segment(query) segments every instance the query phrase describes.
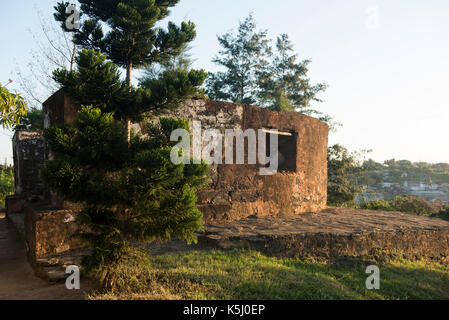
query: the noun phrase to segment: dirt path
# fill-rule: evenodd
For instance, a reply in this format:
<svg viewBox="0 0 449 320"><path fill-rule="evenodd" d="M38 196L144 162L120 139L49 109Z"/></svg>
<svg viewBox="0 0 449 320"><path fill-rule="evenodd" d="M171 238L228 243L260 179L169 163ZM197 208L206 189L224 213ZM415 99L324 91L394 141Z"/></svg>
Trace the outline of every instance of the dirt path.
<svg viewBox="0 0 449 320"><path fill-rule="evenodd" d="M22 242L18 237L16 233L9 225L4 213L0 213L0 300L79 300L85 298L85 293L83 290L83 284L81 281L81 290L67 290L64 283L54 285L50 284L39 278L35 277L34 273L27 261L25 248Z"/></svg>

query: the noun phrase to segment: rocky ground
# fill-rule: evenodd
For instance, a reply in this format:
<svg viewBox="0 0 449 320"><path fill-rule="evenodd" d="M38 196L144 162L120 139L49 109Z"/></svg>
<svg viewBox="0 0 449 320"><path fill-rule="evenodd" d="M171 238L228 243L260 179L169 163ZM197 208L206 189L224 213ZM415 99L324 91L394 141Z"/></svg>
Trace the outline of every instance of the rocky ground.
<svg viewBox="0 0 449 320"><path fill-rule="evenodd" d="M299 256L328 259L347 256L360 257L392 257L397 256L411 259L425 257L447 262L449 255L449 222L440 219L423 217L404 213L334 208L330 208L321 212L305 214L293 217L261 218L252 218L234 222L205 225L205 233L199 235L199 244L190 246L181 241L174 241L163 245L159 244L143 245L155 256L176 252L181 254L187 251L242 248L255 250L281 257L294 257ZM0 213L0 299L83 299L88 291L94 287L86 280L81 283L82 287L80 291L70 291L65 288L64 266L79 261L85 252L70 252L57 256L39 259L37 262L48 280L64 280L54 285L37 278L27 261L24 245L17 232L20 227L20 223L14 230L11 223L18 224L12 219L10 223L5 219L4 214Z"/></svg>
<svg viewBox="0 0 449 320"><path fill-rule="evenodd" d="M379 254L409 258L422 257L428 257L446 261L449 256L449 222L440 219L425 217L399 212L376 211L336 208L330 208L317 213L309 213L293 217L265 218L247 219L230 223L210 224L206 226L206 233L200 237L200 243L208 244L220 249L241 248L260 250L279 256L309 256L325 258L343 256L375 256Z"/></svg>

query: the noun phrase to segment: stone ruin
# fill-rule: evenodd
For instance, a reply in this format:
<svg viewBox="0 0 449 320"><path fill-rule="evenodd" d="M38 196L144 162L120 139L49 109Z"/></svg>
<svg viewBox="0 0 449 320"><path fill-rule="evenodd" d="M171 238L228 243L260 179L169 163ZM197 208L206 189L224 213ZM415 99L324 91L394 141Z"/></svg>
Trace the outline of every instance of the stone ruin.
<svg viewBox="0 0 449 320"><path fill-rule="evenodd" d="M284 112L274 112L253 106L199 99L190 101L169 115L195 121L200 121L204 130L209 129L217 129L224 135L226 129L277 129L285 135L279 135L279 152L284 160L279 163L278 174L263 176L259 174L259 165L239 164L225 165L213 165L211 171L212 182L209 188L198 193L199 207L204 215L204 222L233 221L253 216L262 217L269 216L273 217L295 215L312 211L320 211L326 207L327 195L327 148L328 126L319 120L301 114ZM16 191L16 195L8 199L8 209L10 213L23 211L24 201L43 202L47 200L56 208L64 208L63 202L56 201L44 187L39 171L48 155L41 133L21 131L14 136L13 141ZM73 122L78 108L59 90L43 104L44 127ZM245 146L245 160L248 156L248 146ZM140 125L134 125L138 130Z"/></svg>
<svg viewBox="0 0 449 320"><path fill-rule="evenodd" d="M200 121L203 129L218 129L223 136L227 129L261 129L271 132L275 129L279 130L279 169L276 174L264 176L259 174L260 165L219 164L211 166L210 174L212 181L208 189L198 192L198 206L203 213L206 232L199 236L200 243L223 249L239 247L264 250L275 254L293 256L303 254L327 257L342 255L368 255L381 248L385 253L418 256L449 257L449 223L441 220L421 217L411 217L407 214L364 211L349 209L326 209L327 193L327 158L328 126L319 120L296 113L270 111L254 106L200 99L188 101L178 109L167 116L189 119L192 128L193 121ZM84 253L74 253L82 246L79 241L70 237L77 229L73 219L82 207L65 201L46 189L39 172L44 163L51 155L47 149L41 132L16 132L13 141L15 177L15 195L8 197L6 202L7 216L22 231L26 244L29 261L38 274L50 280L63 279L66 274L60 270L54 275L54 268L66 264L77 264ZM78 109L62 91L58 91L43 104L45 127L72 122ZM144 131L139 124L133 124L134 129ZM249 154L245 145L245 160Z"/></svg>
<svg viewBox="0 0 449 320"><path fill-rule="evenodd" d="M210 188L199 192L199 209L204 213L204 223L227 221L235 221L251 217L275 217L296 215L307 212L316 212L325 208L327 200L327 159L328 125L316 119L296 113L268 111L259 107L200 99L190 101L170 114L176 117L190 119L190 128L193 128L193 121L200 121L203 129L217 129L224 137L227 129L239 129L244 132L248 129L260 130L277 129L280 133L278 137L279 151L279 165L278 172L273 175L260 175L260 165L242 164L225 164L213 165L211 169L212 182ZM244 159L248 159L248 147L246 142Z"/></svg>
<svg viewBox="0 0 449 320"><path fill-rule="evenodd" d="M327 195L327 151L328 125L318 120L298 113L272 112L259 107L202 99L188 100L183 106L168 115L201 122L203 129L217 129L224 135L226 129L277 129L285 134L279 136L279 151L285 161L281 161L278 174L263 177L259 173L259 165L214 165L211 169L212 182L209 188L198 193L198 206L203 213L205 223L226 221L230 222L250 217L277 217L295 215L312 211L320 211L326 207ZM23 214L25 239L31 261L53 254L57 254L74 248L80 244L68 236L74 231L74 216L80 208L59 198L46 189L39 172L45 161L51 156L46 148L41 132L18 131L13 139L15 178L15 195L7 198L7 212L9 216ZM59 124L70 124L74 119L79 108L60 90L43 103L44 127ZM140 126L136 123L133 128L140 130ZM245 146L245 157L249 147Z"/></svg>

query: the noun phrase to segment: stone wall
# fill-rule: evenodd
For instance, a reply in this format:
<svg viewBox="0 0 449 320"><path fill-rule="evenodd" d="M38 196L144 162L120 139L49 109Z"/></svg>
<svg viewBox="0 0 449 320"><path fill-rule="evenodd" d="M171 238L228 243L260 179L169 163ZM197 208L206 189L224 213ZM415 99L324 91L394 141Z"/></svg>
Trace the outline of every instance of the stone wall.
<svg viewBox="0 0 449 320"><path fill-rule="evenodd" d="M168 115L190 120L192 129L192 120L200 121L203 129L217 129L224 135L226 129L278 129L292 134L292 140L284 141L288 170L282 171L272 176L259 176L259 165L212 165L210 176L212 180L211 187L198 193L199 207L204 214L204 222L237 220L251 216L280 216L295 215L311 211L318 211L325 208L327 199L327 151L328 125L318 120L298 113L284 112L272 112L259 107L201 99L188 100L184 105ZM63 123L72 123L78 109L60 90L43 104L46 126ZM142 126L135 123L132 127L146 132ZM245 159L249 149L245 146Z"/></svg>
<svg viewBox="0 0 449 320"><path fill-rule="evenodd" d="M47 128L52 125L69 123L73 122L79 109L70 99L69 97L64 94L62 90L59 90L45 101L43 105L44 127Z"/></svg>
<svg viewBox="0 0 449 320"><path fill-rule="evenodd" d="M76 215L81 209L81 207L74 206L60 210L47 207L40 207L27 204L24 209L25 213L25 238L29 260L33 265L37 259L58 254L81 247L81 243L79 239L71 236L76 232L78 228L75 222Z"/></svg>
<svg viewBox="0 0 449 320"><path fill-rule="evenodd" d="M42 197L44 193L44 185L40 176L40 171L44 163L45 151L44 144L44 140L40 131L17 131L13 138L13 153L15 177L15 195L23 195L30 199L34 197Z"/></svg>
<svg viewBox="0 0 449 320"><path fill-rule="evenodd" d="M420 216L407 213L363 210L340 208L329 208L317 213L308 213L294 217L249 219L231 222L212 224L206 226L206 232L199 237L199 243L221 249L229 249L242 248L264 252L268 254L283 257L310 257L324 259L343 257L356 257L385 258L398 257L412 259L426 257L449 263L449 222L439 219Z"/></svg>
<svg viewBox="0 0 449 320"><path fill-rule="evenodd" d="M228 165L224 164L212 166L211 173L212 183L210 188L202 191L198 194L200 210L204 213L204 222L229 221L242 219L252 216L286 216L321 210L326 207L327 195L327 160L328 126L324 123L316 119L296 113L284 112L272 112L259 107L200 99L188 101L184 106L171 113L170 116L189 119L191 129L195 120L201 122L203 130L210 129L217 129L224 135L226 129L240 129L244 131L248 129L278 129L279 131L291 133L294 138L286 147L287 151L286 157L291 163L292 169L279 172L271 176L263 176L259 174L260 165ZM248 155L248 146L245 145L245 160Z"/></svg>
<svg viewBox="0 0 449 320"><path fill-rule="evenodd" d="M14 165L15 195L7 197L6 204L7 214L12 214L22 212L25 202L36 202L44 200L45 188L40 173L45 161L45 144L41 132L37 131L17 131L14 135L12 140Z"/></svg>

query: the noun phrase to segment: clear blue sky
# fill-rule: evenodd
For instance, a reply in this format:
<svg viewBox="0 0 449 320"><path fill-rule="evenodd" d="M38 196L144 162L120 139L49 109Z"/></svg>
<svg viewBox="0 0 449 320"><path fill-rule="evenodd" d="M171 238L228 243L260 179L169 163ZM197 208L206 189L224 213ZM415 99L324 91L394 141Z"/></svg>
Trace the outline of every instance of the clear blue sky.
<svg viewBox="0 0 449 320"><path fill-rule="evenodd" d="M371 157L378 161L394 158L433 162L449 162L449 149L447 145L449 117L449 79L449 0L387 0L383 1L347 0L285 0L279 1L257 0L230 1L207 0L181 0L179 5L174 8L170 19L177 22L186 19L196 22L198 35L192 53L196 61L195 66L214 72L216 66L210 62L218 50L216 35L236 28L239 22L252 11L261 29L268 29L271 37L284 33L289 34L301 58L312 58L310 76L313 82L326 82L330 87L321 97L325 102L315 106L321 110L331 115L345 126L330 135L330 143L341 143L352 149L374 149ZM34 3L51 17L52 7L56 1L46 0L0 0L0 25L2 44L0 55L0 82L5 83L15 68L15 63L25 66L31 59L29 52L34 46L32 38L27 29L38 28ZM11 157L10 133L3 131L0 135L0 160Z"/></svg>

